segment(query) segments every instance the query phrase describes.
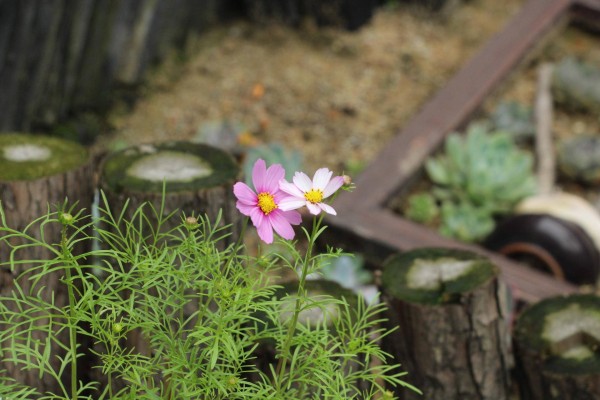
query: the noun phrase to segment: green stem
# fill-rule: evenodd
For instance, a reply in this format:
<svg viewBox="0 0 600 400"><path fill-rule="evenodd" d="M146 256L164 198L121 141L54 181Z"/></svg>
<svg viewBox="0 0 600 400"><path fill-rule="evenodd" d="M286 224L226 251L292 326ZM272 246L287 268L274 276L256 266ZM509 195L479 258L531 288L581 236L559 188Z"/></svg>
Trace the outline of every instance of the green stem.
<svg viewBox="0 0 600 400"><path fill-rule="evenodd" d="M305 283L308 275L308 271L312 257L312 254L318 231L324 215L321 213L320 217L313 219L313 225L306 252L303 262L299 278L296 301L292 318L288 327L288 331L276 369L275 373L278 378L276 384L278 393L281 389L289 356L290 349L298 321L300 311L306 298Z"/></svg>
<svg viewBox="0 0 600 400"><path fill-rule="evenodd" d="M67 286L69 306L69 340L70 352L72 357L71 366L70 387L71 385L71 399L76 400L77 398L77 330L75 324L75 308L76 304L75 295L73 290L73 286L71 270L70 253L67 244L67 226L63 224L61 239L61 248L63 260L66 264L65 270Z"/></svg>

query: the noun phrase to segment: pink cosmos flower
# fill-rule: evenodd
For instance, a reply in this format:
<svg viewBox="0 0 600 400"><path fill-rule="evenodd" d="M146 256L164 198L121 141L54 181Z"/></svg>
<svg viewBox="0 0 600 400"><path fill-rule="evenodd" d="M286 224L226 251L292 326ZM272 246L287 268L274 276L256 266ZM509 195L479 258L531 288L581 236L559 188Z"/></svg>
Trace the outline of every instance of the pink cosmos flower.
<svg viewBox="0 0 600 400"><path fill-rule="evenodd" d="M252 179L256 192L243 182L236 183L233 188L234 193L237 198L236 207L241 213L250 217L255 227L261 240L268 244L273 243L273 230L283 238L288 240L293 239L295 233L291 225L298 225L302 221L299 212L280 209L279 204L288 197L279 187L279 181L284 178L285 172L281 164L273 164L267 170L265 160L259 159L253 164Z"/></svg>
<svg viewBox="0 0 600 400"><path fill-rule="evenodd" d="M344 178L341 176L332 177L333 172L326 168L321 168L316 171L312 180L307 175L302 172L296 172L293 178L293 183L288 182L283 178L279 184L281 190L292 197L283 200L279 205L280 209L285 211L297 209L305 205L312 214L317 215L322 211L336 216L336 211L330 206L322 201L337 191L344 183Z"/></svg>

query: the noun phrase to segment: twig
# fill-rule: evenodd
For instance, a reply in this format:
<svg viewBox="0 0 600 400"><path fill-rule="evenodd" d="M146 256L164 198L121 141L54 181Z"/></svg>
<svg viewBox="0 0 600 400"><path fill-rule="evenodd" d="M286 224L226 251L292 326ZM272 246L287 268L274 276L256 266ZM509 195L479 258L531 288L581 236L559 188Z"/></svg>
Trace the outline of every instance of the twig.
<svg viewBox="0 0 600 400"><path fill-rule="evenodd" d="M555 182L555 158L552 133L553 108L551 91L550 89L553 67L550 63L545 63L540 66L538 74L538 82L535 106L536 139L537 172L538 186L539 194L546 194L552 192Z"/></svg>

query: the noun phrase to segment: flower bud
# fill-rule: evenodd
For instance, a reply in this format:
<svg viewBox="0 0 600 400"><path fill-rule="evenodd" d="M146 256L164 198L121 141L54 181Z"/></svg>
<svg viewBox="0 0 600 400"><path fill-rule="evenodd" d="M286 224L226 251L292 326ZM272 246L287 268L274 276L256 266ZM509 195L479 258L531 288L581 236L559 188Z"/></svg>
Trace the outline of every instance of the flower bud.
<svg viewBox="0 0 600 400"><path fill-rule="evenodd" d="M348 186L352 184L352 178L348 175L343 175L342 178L343 176L344 185Z"/></svg>
<svg viewBox="0 0 600 400"><path fill-rule="evenodd" d="M236 386L238 382L238 379L234 376L230 376L227 380L228 385L232 387Z"/></svg>
<svg viewBox="0 0 600 400"><path fill-rule="evenodd" d="M193 230L197 228L198 228L199 225L197 217L189 216L185 218L185 225L188 230Z"/></svg>
<svg viewBox="0 0 600 400"><path fill-rule="evenodd" d="M123 324L119 322L116 322L112 327L112 329L113 333L118 334L122 332L124 328Z"/></svg>
<svg viewBox="0 0 600 400"><path fill-rule="evenodd" d="M394 400L395 398L392 392L388 390L389 391L385 391L382 396L382 400Z"/></svg>
<svg viewBox="0 0 600 400"><path fill-rule="evenodd" d="M59 222L65 226L72 225L74 221L74 217L69 213L60 213L59 218Z"/></svg>

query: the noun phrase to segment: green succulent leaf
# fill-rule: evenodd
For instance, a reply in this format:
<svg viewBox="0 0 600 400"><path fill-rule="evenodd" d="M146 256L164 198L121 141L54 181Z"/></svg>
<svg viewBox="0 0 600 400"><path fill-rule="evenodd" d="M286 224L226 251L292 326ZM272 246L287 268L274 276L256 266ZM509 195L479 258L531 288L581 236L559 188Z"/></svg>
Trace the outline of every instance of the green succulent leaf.
<svg viewBox="0 0 600 400"><path fill-rule="evenodd" d="M416 222L423 223L431 223L439 214L439 209L436 200L432 194L422 192L424 193L415 193L408 198L408 205L405 213L408 218Z"/></svg>
<svg viewBox="0 0 600 400"><path fill-rule="evenodd" d="M493 217L488 209L477 207L465 202L457 204L451 202L447 202L442 205L441 212L442 224L440 228L440 233L445 236L458 239L467 242L476 242L481 240L487 236L494 228L495 224Z"/></svg>
<svg viewBox="0 0 600 400"><path fill-rule="evenodd" d="M426 163L426 170L431 180L436 186L432 192L441 201L467 202L478 207L487 209L497 213L506 212L524 197L535 193L536 187L533 172L533 159L531 155L517 147L511 135L503 131L490 131L489 125L484 123L474 123L469 126L465 135L453 134L449 135L444 145L445 153L428 159Z"/></svg>

